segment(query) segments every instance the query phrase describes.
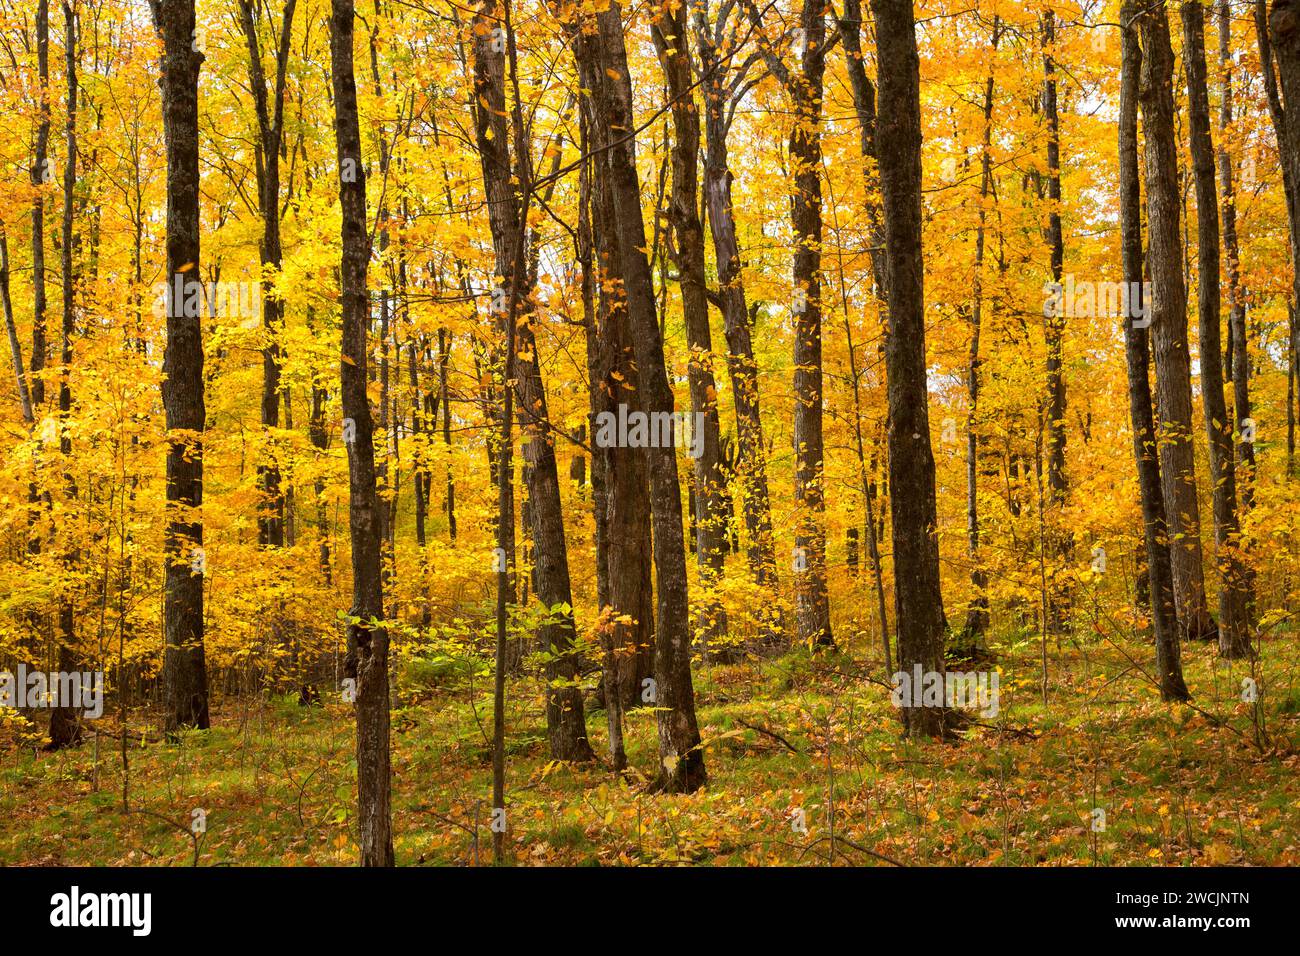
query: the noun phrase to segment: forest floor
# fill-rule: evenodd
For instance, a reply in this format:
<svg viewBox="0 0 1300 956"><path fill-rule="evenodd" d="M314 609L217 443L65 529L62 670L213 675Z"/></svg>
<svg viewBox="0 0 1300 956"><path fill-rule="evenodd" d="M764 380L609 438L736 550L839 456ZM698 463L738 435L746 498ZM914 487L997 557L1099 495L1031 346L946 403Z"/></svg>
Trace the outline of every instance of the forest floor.
<svg viewBox="0 0 1300 956"><path fill-rule="evenodd" d="M859 656L790 654L780 659L697 669L696 699L710 782L692 796L644 793L644 776L621 781L602 766L572 767L548 761L540 684L530 677L512 685L507 724L508 856L515 865L736 864L1300 865L1300 683L1294 679L1300 636L1274 630L1254 670L1263 692L1258 707L1239 699L1250 664L1219 662L1212 645L1186 646L1183 661L1194 707L1162 705L1147 677L1149 645L1072 640L1049 646L1049 704L1041 703L1039 640L1032 634L1007 634L991 642L1001 674L1000 713L971 726L961 742L949 744L903 741L882 667ZM120 741L111 705L93 737L77 749L48 755L25 745L0 751L0 865L344 865L356 862L351 708L340 701L300 708L291 696L221 702L209 731L187 733L177 744L162 743L137 714L127 743L131 812L123 815ZM487 865L491 860L490 686L487 665L443 658L399 667L399 707L393 713L393 826L398 864ZM657 756L653 712L643 708L627 715L627 748L632 767L650 774ZM604 753L604 714L587 716L593 747ZM192 813L204 810L206 832L191 834Z"/></svg>

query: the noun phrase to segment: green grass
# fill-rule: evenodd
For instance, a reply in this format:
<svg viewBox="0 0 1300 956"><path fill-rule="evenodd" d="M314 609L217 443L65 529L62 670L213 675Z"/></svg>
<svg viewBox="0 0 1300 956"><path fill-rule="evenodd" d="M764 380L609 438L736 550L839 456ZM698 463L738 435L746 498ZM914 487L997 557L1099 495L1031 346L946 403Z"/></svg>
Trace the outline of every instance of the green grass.
<svg viewBox="0 0 1300 956"><path fill-rule="evenodd" d="M880 665L846 654L815 658L799 650L780 659L699 670L696 678L697 704L709 775L708 787L690 796L649 795L642 788L657 762L653 712L638 709L627 716L627 751L635 773L620 780L603 768L555 765L547 754L541 686L533 676L511 684L507 721L509 858L516 865L883 863L882 857L908 864L1116 865L1300 864L1300 759L1295 752L1300 694L1292 676L1298 641L1288 635L1266 643L1257 669L1266 739L1257 744L1251 706L1238 700L1247 665L1220 663L1210 645L1187 646L1184 663L1196 708L1164 704L1127 658L1149 667L1150 646L1069 641L1051 652L1049 703L1042 705L1036 642L991 641L1002 673L1001 713L953 745L902 740ZM338 699L303 709L290 696L220 701L211 731L187 733L178 744L159 742L142 713L131 717L128 744L130 813L122 813L122 767L112 705L91 739L71 752L47 754L13 744L0 753L0 864L175 865L200 865L330 865L356 862L352 711ZM475 669L445 658L401 667L393 720L393 824L398 864L459 865L490 863L490 683ZM604 714L587 717L594 748L604 753ZM193 809L206 811L206 832L196 838L188 831ZM1094 806L1107 814L1103 833L1089 829ZM794 827L801 809L807 832Z"/></svg>

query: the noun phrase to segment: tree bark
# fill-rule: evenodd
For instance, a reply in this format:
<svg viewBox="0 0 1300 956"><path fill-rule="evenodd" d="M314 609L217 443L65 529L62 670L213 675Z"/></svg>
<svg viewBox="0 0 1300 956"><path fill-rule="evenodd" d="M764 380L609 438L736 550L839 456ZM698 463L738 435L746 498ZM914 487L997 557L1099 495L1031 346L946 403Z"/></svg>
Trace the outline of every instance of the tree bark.
<svg viewBox="0 0 1300 956"><path fill-rule="evenodd" d="M1217 14L1220 68L1221 72L1218 165L1220 187L1223 248L1227 259L1225 271L1228 280L1229 338L1225 375L1230 377L1233 388L1234 428L1243 429L1242 423L1252 415L1249 388L1249 353L1246 322L1246 297L1241 278L1233 161L1227 146L1227 138L1234 119L1234 98L1231 44L1231 18L1228 0L1219 0ZM1255 460L1253 442L1242 440L1236 444L1237 476L1243 510L1249 511L1253 504L1253 487Z"/></svg>
<svg viewBox="0 0 1300 956"><path fill-rule="evenodd" d="M1068 495L1068 483L1066 473L1066 393L1063 357L1065 318L1063 310L1057 309L1043 316L1046 354L1046 396L1042 408L1048 441L1047 474L1050 506L1055 519L1048 524L1053 556L1063 564L1067 562L1072 551L1069 532L1060 523ZM1056 71L1053 51L1056 24L1055 13L1049 9L1042 16L1044 78L1042 104L1048 129L1047 152L1047 181L1048 223L1046 230L1052 281L1058 288L1062 278L1064 249L1061 215L1060 141ZM1058 631L1066 625L1070 600L1068 590L1057 584L1049 592L1049 627Z"/></svg>
<svg viewBox="0 0 1300 956"><path fill-rule="evenodd" d="M16 386L24 422L29 426L35 423L31 395L28 385L28 377L25 371L21 343L18 336L10 291L10 267L7 237L2 223L0 223L0 305L3 309L4 319L16 381Z"/></svg>
<svg viewBox="0 0 1300 956"><path fill-rule="evenodd" d="M340 374L343 415L354 424L354 438L348 445L350 534L352 546L353 600L349 616L347 676L355 681L360 862L364 866L391 866L395 862L391 837L388 635L383 623L384 607L381 570L382 518L377 492L373 420L366 392L368 307L367 270L371 252L366 209L366 177L362 159L353 54L355 14L353 0L332 0L330 27L331 68L342 224L341 276L343 305Z"/></svg>
<svg viewBox="0 0 1300 956"><path fill-rule="evenodd" d="M165 648L162 675L165 730L170 733L183 726L209 727L207 675L204 648L204 581L203 526L201 516L203 481L203 434L206 426L201 315L189 313L187 291L198 281L200 245L198 135L198 76L204 57L195 47L195 12L193 0L151 0L155 25L163 40L162 79L164 132L167 152L167 339L163 365L163 397L168 435L167 470L168 519L165 534Z"/></svg>
<svg viewBox="0 0 1300 956"><path fill-rule="evenodd" d="M884 213L890 320L886 351L888 383L890 492L895 572L895 609L900 670L909 673L919 664L924 672L944 673L944 617L939 573L934 462L931 448L926 377L921 199L922 180L919 69L912 0L871 0L876 23L879 91L881 102L891 106L879 116L877 134ZM918 695L901 710L905 734L943 737L948 723L945 706L923 707Z"/></svg>
<svg viewBox="0 0 1300 956"><path fill-rule="evenodd" d="M48 148L51 106L49 83L49 0L37 0L36 28L40 114L37 126L33 164L29 175L35 193L31 214L32 230L33 306L32 350L30 366L32 403L39 409L45 402L45 386L42 374L46 364L46 317L47 311L44 219L45 203L45 184L53 180L49 165Z"/></svg>
<svg viewBox="0 0 1300 956"><path fill-rule="evenodd" d="M261 421L267 446L264 460L258 464L258 478L262 493L258 518L260 546L280 548L284 545L285 500L281 488L281 476L271 430L279 427L280 357L278 338L283 322L283 302L275 294L274 281L282 262L282 245L280 227L280 161L283 132L283 112L288 58L296 0L286 0L278 43L275 49L275 81L269 102L252 0L240 0L239 13L248 51L248 68L257 124L258 138L255 154L259 204L263 225L260 247L262 274L262 321L266 343L263 349L263 383L261 399Z"/></svg>
<svg viewBox="0 0 1300 956"><path fill-rule="evenodd" d="M747 540L747 562L755 583L774 595L778 585L766 467L766 453L760 409L760 394L732 200L727 140L733 107L746 75L738 70L730 81L717 47L727 17L721 15L711 33L706 3L695 8L695 23L705 104L705 144L704 191L708 222L717 264L720 308L728 350L728 369L737 424L737 474L742 494ZM768 645L780 643L780 617L770 607L763 621L762 641Z"/></svg>
<svg viewBox="0 0 1300 956"><path fill-rule="evenodd" d="M77 64L78 24L71 3L65 0L63 7L65 31L66 127L63 191L61 258L62 312L59 390L60 450L67 507L76 508L77 486L73 473L70 422L72 403L71 387L72 343L76 325L75 301L76 281L74 270L74 208L78 151L76 132L77 112ZM58 648L57 657L59 671L66 674L79 670L75 613L76 593L71 581L65 581L60 594ZM75 745L82 737L79 708L65 704L52 708L49 729L49 749L54 750ZM73 537L72 529L65 527L64 565L71 578L80 562L80 550Z"/></svg>
<svg viewBox="0 0 1300 956"><path fill-rule="evenodd" d="M1182 677L1179 632L1161 480L1149 377L1148 329L1133 322L1142 312L1143 253L1141 227L1141 187L1139 170L1137 121L1142 51L1135 22L1138 12L1137 0L1125 0L1121 13L1122 44L1118 141L1121 239L1123 275L1126 288L1139 290L1130 299L1124 321L1130 417L1143 520L1146 562L1156 654L1157 678L1163 700L1187 700L1190 696Z"/></svg>
<svg viewBox="0 0 1300 956"><path fill-rule="evenodd" d="M1158 443L1166 514L1171 535L1171 555L1178 619L1183 639L1214 639L1216 628L1206 606L1192 426L1192 401L1187 321L1187 297L1181 257L1178 157L1173 89L1173 58L1165 0L1155 0L1139 18L1143 55L1140 99L1144 126L1151 290L1150 317L1154 334L1159 425Z"/></svg>
<svg viewBox="0 0 1300 956"><path fill-rule="evenodd" d="M577 685L578 663L572 652L575 636L567 552L554 442L534 332L533 284L531 270L517 266L516 244L527 241L528 228L516 189L532 190L532 172L519 101L513 101L507 113L506 56L513 51L513 36L505 36L505 44L495 41L498 4L490 0L476 17L474 31L475 110L477 139L499 282L509 300L516 327L509 331L518 345L513 361L528 488L528 512L535 546L534 580L537 596L551 613L538 634L547 655L547 727L552 760L585 761L595 759L587 739L581 694Z"/></svg>
<svg viewBox="0 0 1300 956"><path fill-rule="evenodd" d="M581 73L595 84L590 87L598 127L610 131L609 143L597 159L608 175L617 255L645 411L672 414L675 405L667 375L662 336L657 317L640 200L640 186L636 167L631 85L619 4L613 1L606 10L591 16L596 30L589 33L573 24L571 39ZM695 710L690 664L689 608L682 519L681 493L674 448L647 449L658 606L655 633L655 702L658 727L660 770L653 786L672 792L694 792L707 781Z"/></svg>
<svg viewBox="0 0 1300 956"><path fill-rule="evenodd" d="M1238 522L1232 421L1228 418L1223 389L1224 380L1220 331L1221 310L1219 209L1215 177L1214 150L1210 132L1209 105L1203 10L1198 0L1187 0L1180 9L1184 35L1184 60L1187 79L1190 140L1197 209L1198 295L1202 397L1208 442L1217 563L1222 577L1219 594L1219 653L1226 658L1249 656L1251 648L1247 616L1246 574L1240 554L1240 531Z"/></svg>
<svg viewBox="0 0 1300 956"><path fill-rule="evenodd" d="M796 625L799 644L813 648L834 647L827 590L823 416L822 314L821 267L822 219L821 173L822 157L820 131L825 60L825 0L805 0L800 20L805 46L800 71L790 73L787 88L794 101L796 117L788 146L793 176L791 215L796 241L792 272L795 291L794 414L796 533L796 561L804 567L796 573Z"/></svg>
<svg viewBox="0 0 1300 956"><path fill-rule="evenodd" d="M700 443L700 454L693 459L694 481L700 514L696 523L696 549L702 597L698 611L698 632L706 658L719 655L725 660L732 658L731 649L718 646L728 635L726 611L715 594L724 572L726 522L716 381L714 376L706 284L704 235L699 213L699 186L700 118L695 98L686 6L664 7L660 21L652 23L652 35L660 56L673 121L671 219L687 339L691 354L687 373L694 421L702 424L701 434L690 436Z"/></svg>

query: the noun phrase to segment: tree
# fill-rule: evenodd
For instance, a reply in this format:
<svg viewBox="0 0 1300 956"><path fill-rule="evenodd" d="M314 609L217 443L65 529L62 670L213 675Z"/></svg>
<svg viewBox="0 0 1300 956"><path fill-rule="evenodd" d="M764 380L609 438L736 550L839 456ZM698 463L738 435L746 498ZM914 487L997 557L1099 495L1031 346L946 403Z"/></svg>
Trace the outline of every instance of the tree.
<svg viewBox="0 0 1300 956"><path fill-rule="evenodd" d="M600 162L608 178L615 243L645 410L653 414L671 414L675 405L668 379L648 260L633 136L632 89L619 5L614 2L587 22L570 24L571 40L580 69L597 81L591 92L595 121L613 134ZM689 612L680 491L675 450L671 447L648 448L650 496L658 605L655 632L655 691L660 763L656 786L671 792L693 792L707 781L695 710L690 665Z"/></svg>
<svg viewBox="0 0 1300 956"><path fill-rule="evenodd" d="M71 464L72 446L70 430L71 425L72 399L70 376L73 357L72 341L76 331L76 293L74 215L75 190L77 182L77 58L78 28L72 0L65 0L63 7L65 27L66 124L61 251L62 312L59 389L60 455L62 460L64 491L68 504L76 501L78 491ZM60 672L67 674L77 670L76 593L70 580L64 584L59 603L58 663ZM82 735L78 710L66 702L52 709L49 729L50 749L59 749L77 744ZM79 548L68 528L62 560L70 572L80 561Z"/></svg>
<svg viewBox="0 0 1300 956"><path fill-rule="evenodd" d="M795 328L794 356L794 425L796 525L794 563L796 571L796 627L799 644L813 648L834 647L826 579L825 486L823 417L822 268L822 152L820 131L826 49L825 0L804 0L794 47L800 62L797 70L791 68L760 39L768 69L779 81L794 105L794 120L789 140L791 175L791 221L795 237L792 271L793 293L791 311ZM751 21L758 29L762 17L752 1L747 7Z"/></svg>
<svg viewBox="0 0 1300 956"><path fill-rule="evenodd" d="M700 454L694 458L694 485L698 511L696 551L704 600L698 612L700 619L700 637L707 655L731 658L730 653L715 646L728 635L725 610L712 594L722 579L725 556L726 519L716 381L714 377L706 284L704 235L699 213L699 187L700 117L695 100L686 6L664 9L659 20L651 23L652 35L661 60L673 120L671 223L690 357L688 376L694 421L702 424L701 434L692 438L700 442Z"/></svg>
<svg viewBox="0 0 1300 956"><path fill-rule="evenodd" d="M260 253L263 276L262 312L263 330L268 342L263 350L263 382L261 404L261 421L268 443L272 442L270 430L279 428L280 381L280 353L277 337L283 321L283 303L275 289L275 275L281 268L283 255L280 225L280 162L284 129L284 106L286 79L296 0L286 0L278 40L274 49L275 59L274 85L269 98L258 32L258 21L252 0L239 0L240 19L248 50L248 70L256 117L258 137L255 162L259 207L263 223ZM259 510L259 543L268 547L283 547L285 502L280 486L280 469L273 450L268 449L267 459L258 465L259 480L264 498Z"/></svg>
<svg viewBox="0 0 1300 956"><path fill-rule="evenodd" d="M895 578L895 605L899 666L906 673L919 664L924 672L944 674L944 618L939 572L934 463L931 447L926 380L924 305L924 269L921 230L921 140L919 70L912 0L871 0L876 23L879 96L891 109L880 113L877 130L888 270L889 318L887 357L891 507ZM919 700L903 705L902 720L906 735L940 737L946 733L948 720L945 706L924 707Z"/></svg>
<svg viewBox="0 0 1300 956"><path fill-rule="evenodd" d="M716 258L718 278L718 304L723 320L737 429L737 467L747 539L747 562L755 584L774 593L778 583L776 568L759 387L732 195L727 139L738 102L758 80L748 77L752 56L735 67L732 50L720 50L732 7L720 12L716 21L710 24L707 0L693 8L703 92L705 133L704 193L707 218ZM763 637L765 644L775 644L780 631L779 616L766 615Z"/></svg>
<svg viewBox="0 0 1300 956"><path fill-rule="evenodd" d="M206 568L201 513L203 498L203 436L206 425L202 332L199 309L187 307L199 273L200 240L198 126L198 76L204 57L197 48L193 0L151 0L154 23L163 40L162 77L164 132L167 154L167 233L166 312L167 342L164 357L163 397L168 435L166 556L164 609L165 647L162 676L165 729L170 733L183 726L209 727L204 631L204 573Z"/></svg>
<svg viewBox="0 0 1300 956"><path fill-rule="evenodd" d="M37 128L34 155L29 177L35 192L32 208L33 329L31 361L31 391L33 404L39 408L45 401L44 381L41 374L46 365L47 351L46 337L45 234L44 217L45 191L42 187L54 179L48 155L48 144L50 131L49 54L49 0L37 0L36 29L40 100L40 113Z"/></svg>
<svg viewBox="0 0 1300 956"><path fill-rule="evenodd" d="M541 628L541 644L548 657L547 723L552 759L587 762L594 758L587 739L581 695L576 684L578 670L573 648L575 633L567 552L554 442L534 330L533 275L517 261L529 231L524 210L514 190L532 191L532 168L517 95L508 109L505 85L506 56L512 39L499 43L497 4L489 2L475 18L474 59L477 140L496 261L497 291L493 296L504 303L502 324L515 323L509 333L516 343L513 372L502 381L517 388L519 424L524 437L529 509L536 552L534 576L536 592L551 617ZM514 156L509 146L513 132Z"/></svg>
<svg viewBox="0 0 1300 956"><path fill-rule="evenodd" d="M1201 383L1208 442L1217 558L1222 577L1219 595L1219 649L1222 656L1231 658L1249 656L1251 650L1247 613L1246 574L1240 557L1232 422L1226 411L1223 388L1224 375L1220 334L1220 253L1219 214L1213 145L1211 140L1203 10L1198 2L1185 2L1181 10L1188 91L1190 139L1197 204L1198 295Z"/></svg>
<svg viewBox="0 0 1300 956"><path fill-rule="evenodd" d="M1047 475L1051 506L1058 516L1068 498L1068 482L1066 474L1066 395L1063 346L1065 319L1064 310L1056 309L1044 317L1044 332L1046 348L1046 394L1042 409L1047 438ZM1044 77L1042 94L1043 112L1047 125L1047 185L1048 223L1045 234L1049 249L1051 281L1060 287L1065 257L1061 215L1061 180L1060 135L1055 57L1056 25L1055 13L1049 8L1042 16ZM1058 588L1051 597L1045 627L1058 628L1063 624L1069 597ZM1068 533L1059 527L1052 527L1056 557L1065 561L1071 552Z"/></svg>
<svg viewBox="0 0 1300 956"><path fill-rule="evenodd" d="M1182 269L1177 149L1174 126L1173 59L1165 1L1156 0L1139 17L1143 54L1140 104L1145 132L1145 168L1149 238L1148 260L1152 294L1150 309L1154 337L1159 424L1158 443L1166 515L1169 522L1173 576L1178 619L1183 637L1191 639L1213 639L1216 629L1206 607L1192 428L1192 403L1186 309L1187 295Z"/></svg>
<svg viewBox="0 0 1300 956"><path fill-rule="evenodd" d="M340 386L346 432L354 437L347 444L349 479L349 517L354 592L347 627L348 646L347 677L355 682L356 748L361 862L363 866L393 866L394 859L391 830L388 645L381 571L382 525L376 480L373 421L366 389L368 309L367 272L371 249L366 210L366 177L362 159L353 54L355 13L352 0L331 0L330 45L340 203L342 210L342 252L340 266L343 305Z"/></svg>
<svg viewBox="0 0 1300 956"><path fill-rule="evenodd" d="M1124 322L1130 420L1143 519L1144 542L1156 652L1157 678L1163 700L1186 700L1190 696L1183 680L1180 659L1180 640L1159 463L1149 377L1149 355L1147 325L1139 319L1146 307L1141 297L1143 266L1141 223L1141 187L1138 158L1138 105L1142 50L1134 23L1139 14L1136 0L1125 0L1121 12L1122 47L1118 133L1119 197L1123 277L1126 288L1138 290L1136 297L1130 294Z"/></svg>

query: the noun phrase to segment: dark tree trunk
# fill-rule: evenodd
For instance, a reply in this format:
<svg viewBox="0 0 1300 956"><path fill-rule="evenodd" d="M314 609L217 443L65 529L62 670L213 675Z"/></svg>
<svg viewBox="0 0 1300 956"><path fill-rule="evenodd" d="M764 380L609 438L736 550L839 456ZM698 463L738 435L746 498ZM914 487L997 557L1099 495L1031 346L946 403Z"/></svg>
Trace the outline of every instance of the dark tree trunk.
<svg viewBox="0 0 1300 956"><path fill-rule="evenodd" d="M887 268L884 246L884 230L878 201L879 185L876 137L877 108L875 86L867 76L861 45L861 0L845 0L843 16L838 21L845 48L845 61L860 129L860 149L864 160L866 209L871 244L870 253L875 294L882 326L888 326ZM893 667L884 579L874 512L874 487L866 457L862 425L862 409L858 353L853 344L846 298L845 309L846 334L854 397L854 434L864 501L866 540L872 566L886 675L893 675ZM982 573L979 569L972 569L972 580L978 582Z"/></svg>
<svg viewBox="0 0 1300 956"><path fill-rule="evenodd" d="M162 85L164 131L167 153L167 340L163 364L163 398L169 439L166 464L168 517L165 533L165 646L162 679L165 730L170 733L183 726L209 727L207 675L204 648L204 583L203 526L201 516L203 481L203 435L206 425L201 314L189 314L187 290L198 281L200 244L198 134L198 77L204 55L193 48L195 17L194 0L151 0L155 25L163 40Z"/></svg>
<svg viewBox="0 0 1300 956"><path fill-rule="evenodd" d="M657 318L641 205L633 137L632 91L619 4L612 1L606 10L593 16L595 31L573 30L571 39L582 76L591 78L595 127L613 132L607 149L597 158L608 176L618 265L624 288L629 330L633 343L644 410L651 413L673 413L674 399L668 380L661 332ZM707 781L696 716L690 664L689 605L683 533L681 495L675 450L671 447L648 448L649 480L658 607L655 631L655 701L658 726L660 769L655 785L670 792L693 792Z"/></svg>
<svg viewBox="0 0 1300 956"><path fill-rule="evenodd" d="M747 561L754 580L761 587L775 594L777 579L758 380L731 194L732 175L729 169L727 138L731 121L730 109L745 75L739 71L728 83L726 65L719 57L717 44L727 18L723 14L711 34L706 5L702 4L695 10L695 26L703 76L705 111L705 145L704 190L708 221L717 263L720 308L728 350L728 368L737 423L738 442L736 471L742 494L747 540ZM769 607L764 622L763 644L777 644L781 630L779 616Z"/></svg>
<svg viewBox="0 0 1300 956"><path fill-rule="evenodd" d="M1049 526L1050 544L1054 558L1067 563L1072 550L1069 532L1060 523L1068 492L1066 470L1066 392L1064 376L1063 349L1065 318L1063 310L1057 309L1043 317L1046 354L1046 394L1042 409L1048 441L1047 468L1048 487L1053 518ZM1062 278L1064 249L1061 215L1060 143L1056 71L1053 49L1055 41L1055 13L1049 9L1042 15L1044 80L1042 103L1048 130L1047 149L1047 198L1049 207L1046 237L1049 249L1051 281L1059 286ZM1049 627L1058 631L1067 624L1069 593L1058 585L1052 587L1049 597Z"/></svg>
<svg viewBox="0 0 1300 956"><path fill-rule="evenodd" d="M1150 317L1154 334L1158 407L1160 422L1158 442L1166 514L1170 531L1172 568L1178 619L1184 639L1213 639L1216 627L1207 609L1203 574L1192 421L1192 400L1186 307L1187 295L1182 267L1180 232L1180 202L1173 80L1173 59L1165 0L1155 0L1139 18L1143 52L1140 102L1145 132L1145 158L1151 287Z"/></svg>
<svg viewBox="0 0 1300 956"><path fill-rule="evenodd" d="M1233 162L1226 144L1229 130L1234 120L1231 20L1228 0L1219 0L1217 18L1221 77L1218 165L1220 186L1223 247L1227 260L1225 270L1228 282L1229 319L1226 376L1230 376L1233 388L1234 421L1236 429L1244 429L1243 422L1252 417L1249 389L1249 353L1246 328L1246 295L1242 286L1235 197ZM1236 446L1238 483L1241 491L1241 507L1247 511L1252 507L1255 460L1253 442L1242 439ZM1248 605L1246 621L1250 621L1251 609Z"/></svg>
<svg viewBox="0 0 1300 956"><path fill-rule="evenodd" d="M1180 660L1180 642L1156 440L1149 376L1148 334L1145 326L1134 322L1140 311L1143 268L1141 221L1141 190L1138 157L1137 117L1142 54L1136 24L1137 0L1125 0L1121 13L1122 51L1118 148L1123 279L1126 288L1139 290L1131 296L1124 320L1130 416L1143 519L1146 562L1156 653L1157 676L1163 700L1185 700L1190 697L1183 679Z"/></svg>
<svg viewBox="0 0 1300 956"><path fill-rule="evenodd" d="M662 63L673 121L671 218L688 345L691 352L688 373L694 422L702 422L702 435L691 434L692 444L699 443L700 454L694 458L694 483L700 512L696 524L696 547L702 596L699 609L699 634L706 658L719 655L729 660L730 650L716 645L727 637L726 613L715 593L724 571L726 522L716 383L713 370L706 285L704 235L699 213L699 183L700 119L694 95L694 81L685 4L672 8L665 7L661 20L652 25L652 33Z"/></svg>
<svg viewBox="0 0 1300 956"><path fill-rule="evenodd" d="M654 702L654 694L647 693L646 679L653 681L655 672L655 609L654 604L652 522L646 450L616 445L602 448L596 443L604 464L606 489L607 569L609 603L616 618L611 622L611 653L605 681L615 688L619 713ZM602 280L597 304L598 362L592 381L595 392L595 413L616 411L619 404L625 404L630 412L647 412L642 396L625 297ZM593 162L591 209L594 231L594 244L600 277L613 278L623 274L608 164ZM586 101L589 150L600 156L609 148L609 136L591 102ZM590 73L595 64L580 65L587 88L601 80Z"/></svg>
<svg viewBox="0 0 1300 956"><path fill-rule="evenodd" d="M34 421L33 406L23 359L21 344L18 335L12 304L10 288L10 268L7 236L1 223L0 225L0 305L3 309L4 319L16 381L16 385L24 422L30 426Z"/></svg>
<svg viewBox="0 0 1300 956"><path fill-rule="evenodd" d="M978 220L976 229L974 274L972 287L971 330L967 372L968 410L966 474L968 555L971 562L971 582L973 593L960 638L962 656L971 657L977 653L989 622L989 608L987 596L987 576L980 557L980 530L978 500L980 437L978 422L981 379L980 341L984 307L983 270L985 260L987 215L985 201L992 188L992 159L991 154L992 118L995 88L994 76L991 71L985 81ZM996 51L1000 35L999 21L995 17L991 46ZM1056 236L1059 241L1059 216L1054 211ZM1055 98L1055 81L1050 79L1053 105ZM1059 348L1056 371L1059 380ZM1053 352L1049 347L1049 364ZM1049 372L1049 393L1052 384ZM1050 154L1054 137L1049 143Z"/></svg>
<svg viewBox="0 0 1300 956"><path fill-rule="evenodd" d="M76 509L77 487L72 471L72 444L69 430L72 401L70 381L72 358L72 339L75 332L75 302L76 286L74 270L74 208L78 154L76 132L77 106L77 19L70 3L65 1L63 8L65 27L66 124L61 253L62 317L59 389L60 449L67 507ZM77 648L75 589L66 584L60 596L57 666L60 672L71 673L78 670L79 653ZM63 704L52 709L49 730L49 749L59 749L77 744L82 736L79 708ZM80 553L69 528L62 561L72 575L80 561Z"/></svg>
<svg viewBox="0 0 1300 956"><path fill-rule="evenodd" d="M377 492L373 421L366 392L368 307L367 270L371 252L366 209L366 178L362 158L353 57L354 9L352 0L331 0L330 45L342 227L342 350L340 373L343 415L353 423L354 440L348 443L350 532L352 546L353 598L348 627L348 677L355 680L360 849L362 866L393 866L394 859L391 833L388 644L388 633L383 625L382 558L382 519Z"/></svg>
<svg viewBox="0 0 1300 956"><path fill-rule="evenodd" d="M944 617L939 573L934 462L931 448L926 377L921 199L921 134L918 61L912 0L871 0L877 31L879 95L890 107L879 116L877 133L885 226L890 322L887 343L889 430L889 473L895 573L895 604L899 668L908 673L919 664L924 672L944 673ZM947 724L945 707L903 706L903 726L907 735L944 736Z"/></svg>
<svg viewBox="0 0 1300 956"><path fill-rule="evenodd" d="M796 625L799 644L810 647L834 647L827 591L823 409L821 250L822 237L821 150L820 130L825 62L825 5L823 0L805 0L800 21L805 44L800 71L790 71L786 84L795 106L795 123L788 142L793 176L791 215L796 244L793 261L793 282L795 291L794 412L796 543L796 564L803 567L796 574Z"/></svg>
<svg viewBox="0 0 1300 956"><path fill-rule="evenodd" d="M525 267L519 275L517 245L527 242L527 225L515 188L531 190L532 175L520 104L516 99L507 114L506 57L511 38L503 45L493 40L497 4L489 0L476 21L474 49L475 103L477 139L499 282L511 304L517 353L513 356L528 493L527 512L535 545L534 580L537 596L552 613L538 636L547 653L547 723L551 757L556 760L587 761L593 758L586 732L581 693L577 685L578 663L572 652L575 634L567 553L554 442L535 338L531 271Z"/></svg>
<svg viewBox="0 0 1300 956"><path fill-rule="evenodd" d="M280 228L280 162L283 131L283 111L289 51L296 0L286 0L278 43L275 49L275 81L269 100L252 0L240 0L240 18L248 50L250 83L258 129L258 147L255 151L257 188L263 227L260 245L260 259L263 273L262 306L263 331L266 341L263 351L263 383L261 399L261 421L267 446L264 460L258 464L258 478L262 494L258 518L260 546L280 548L284 545L284 496L281 489L281 476L271 430L279 427L280 379L280 353L278 338L283 322L283 302L274 295L274 280L281 267L282 247Z"/></svg>
<svg viewBox="0 0 1300 956"><path fill-rule="evenodd" d="M442 434L443 442L449 453L451 448L451 417L448 384L448 372L450 360L451 334L441 327L438 332L439 386L440 401L443 411L443 427ZM448 520L449 539L455 541L457 533L455 494L456 489L453 471L449 462L447 467L445 508Z"/></svg>
<svg viewBox="0 0 1300 956"><path fill-rule="evenodd" d="M45 385L41 374L46 366L46 317L47 311L44 218L46 190L42 187L53 179L48 154L51 104L49 84L49 0L37 0L36 28L40 113L36 134L33 165L30 171L30 180L34 188L32 214L33 323L31 363L31 394L33 404L39 409L45 402Z"/></svg>
<svg viewBox="0 0 1300 956"><path fill-rule="evenodd" d="M1184 33L1184 60L1187 79L1190 140L1197 204L1198 302L1201 384L1208 441L1217 562L1222 576L1219 595L1219 655L1232 658L1248 656L1251 648L1246 615L1247 602L1245 570L1240 555L1240 536L1237 509L1232 420L1228 417L1224 398L1222 352L1220 333L1220 272L1219 215L1213 145L1211 140L1203 10L1199 3L1188 2L1180 8Z"/></svg>

